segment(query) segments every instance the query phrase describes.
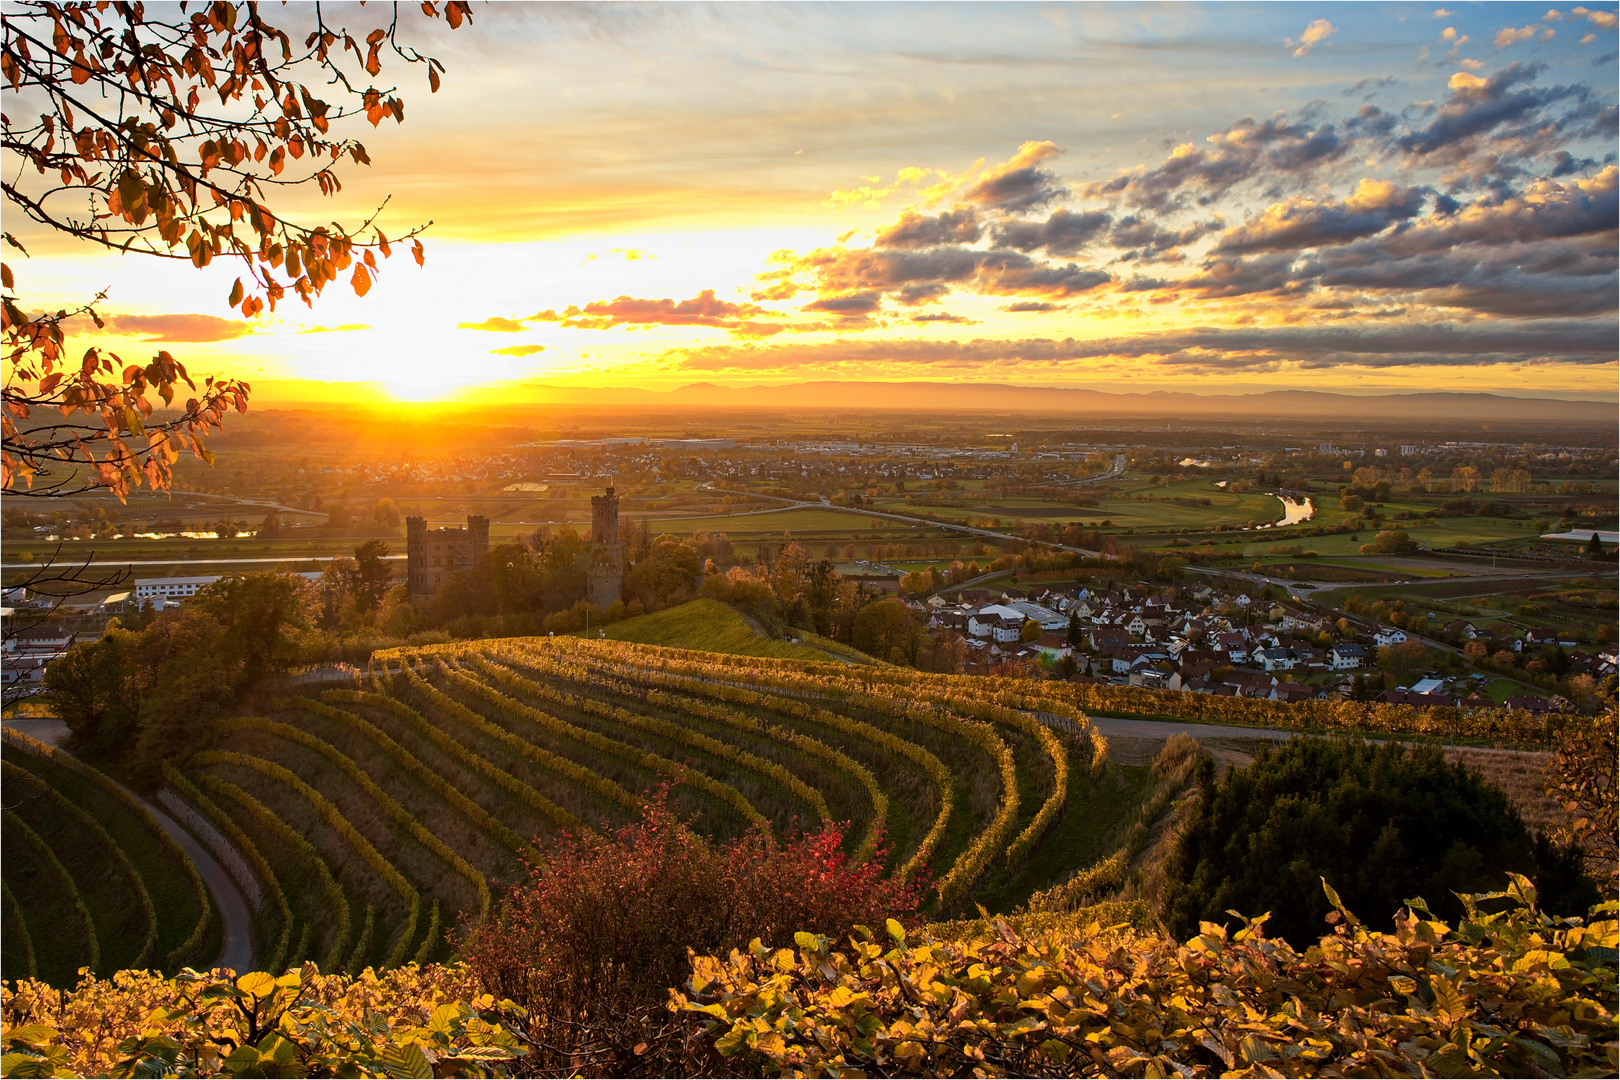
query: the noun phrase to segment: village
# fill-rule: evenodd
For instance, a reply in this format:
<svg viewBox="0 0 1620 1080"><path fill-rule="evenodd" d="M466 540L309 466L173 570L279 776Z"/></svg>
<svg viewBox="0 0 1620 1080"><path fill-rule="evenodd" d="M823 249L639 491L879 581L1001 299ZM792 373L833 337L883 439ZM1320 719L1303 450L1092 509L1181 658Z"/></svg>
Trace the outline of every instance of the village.
<svg viewBox="0 0 1620 1080"><path fill-rule="evenodd" d="M1039 665L1072 682L1121 685L1283 701L1357 699L1409 705L1523 709L1535 713L1572 707L1568 699L1524 689L1499 702L1483 693L1486 675L1461 672L1461 650L1438 639L1425 639L1348 614L1333 615L1200 581L1189 585L1153 588L1147 584L1017 590L963 588L952 602L942 594L907 602L932 631L959 631L968 649L968 669L981 673ZM1530 629L1521 636L1494 637L1467 619L1444 624L1443 637L1482 645L1489 653L1544 648L1568 649L1569 671L1600 681L1618 671L1615 648L1592 653L1546 629ZM1379 690L1394 675L1402 684ZM1428 662L1421 671L1411 669L1412 661Z"/></svg>

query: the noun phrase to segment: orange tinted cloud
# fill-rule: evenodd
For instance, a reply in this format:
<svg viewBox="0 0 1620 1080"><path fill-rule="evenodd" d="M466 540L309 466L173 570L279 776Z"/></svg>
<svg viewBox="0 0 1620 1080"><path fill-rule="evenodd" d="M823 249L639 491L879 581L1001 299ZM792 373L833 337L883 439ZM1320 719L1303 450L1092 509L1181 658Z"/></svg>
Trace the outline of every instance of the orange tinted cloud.
<svg viewBox="0 0 1620 1080"><path fill-rule="evenodd" d="M132 315L114 315L106 319L108 328L116 333L141 337L149 341L202 343L231 340L252 333L254 328L247 322L225 319L203 314L187 313L146 316Z"/></svg>

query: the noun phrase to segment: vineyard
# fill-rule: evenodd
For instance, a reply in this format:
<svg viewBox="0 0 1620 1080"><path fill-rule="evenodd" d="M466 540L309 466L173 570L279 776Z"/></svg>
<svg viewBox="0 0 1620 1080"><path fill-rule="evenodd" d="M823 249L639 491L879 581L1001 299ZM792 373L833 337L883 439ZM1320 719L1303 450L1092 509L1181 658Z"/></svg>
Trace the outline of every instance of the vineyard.
<svg viewBox="0 0 1620 1080"><path fill-rule="evenodd" d="M380 652L367 676L280 701L264 715L229 719L212 745L166 773L165 803L205 833L250 898L261 966L274 972L309 959L326 971L357 971L448 957L447 930L474 922L559 832L613 828L637 819L646 800L667 784L672 807L705 835L729 839L761 825L781 835L841 822L848 855L880 854L892 872L928 884L931 911L959 913L982 895L1001 905L1026 897L1097 854L1058 827L1072 802L1089 802L1085 823L1099 835L1128 816L1139 787L1106 768L1106 745L1082 712L983 680L918 678L904 684L850 675L857 669L598 641L547 638L485 641ZM1054 837L1066 850L1042 849Z"/></svg>
<svg viewBox="0 0 1620 1080"><path fill-rule="evenodd" d="M194 864L145 807L106 775L64 753L8 728L5 732L3 838L4 849L3 918L4 966L8 976L27 974L59 986L73 986L82 967L104 976L127 968L175 969L210 963L219 953L219 918Z"/></svg>

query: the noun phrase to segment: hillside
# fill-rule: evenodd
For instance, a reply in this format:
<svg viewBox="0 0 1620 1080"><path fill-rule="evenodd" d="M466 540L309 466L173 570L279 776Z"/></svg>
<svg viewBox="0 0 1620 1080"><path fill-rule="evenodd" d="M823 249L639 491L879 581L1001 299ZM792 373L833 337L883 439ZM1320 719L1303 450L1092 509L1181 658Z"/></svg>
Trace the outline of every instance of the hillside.
<svg viewBox="0 0 1620 1080"><path fill-rule="evenodd" d="M227 841L254 893L260 965L278 971L307 959L332 972L447 958L446 930L482 920L495 898L560 831L619 826L638 819L648 791L673 780L672 807L706 836L730 839L757 825L783 836L827 822L845 823L845 851L860 857L881 847L888 870L926 883L931 914L970 912L976 897L1003 911L1105 854L1143 802L1147 769L1108 764L1105 743L1082 713L989 682L835 663L816 651L759 637L729 608L704 601L618 625L633 634L687 642L700 619L714 645L812 653L818 663L565 637L495 640L381 652L370 679L316 686L260 715L229 718L212 746L166 772L166 802L189 807ZM45 915L45 877L15 878L8 869L7 923L45 937L84 933L80 922ZM107 957L132 964L133 918ZM74 968L39 966L41 975L62 986ZM851 676L882 670L879 683ZM8 959L23 960L8 934Z"/></svg>
<svg viewBox="0 0 1620 1080"><path fill-rule="evenodd" d="M604 630L606 639L642 644L750 656L822 662L832 659L856 663L874 663L871 658L847 646L810 634L800 634L801 645L773 639L759 632L736 610L716 600L704 598L675 607L613 623Z"/></svg>

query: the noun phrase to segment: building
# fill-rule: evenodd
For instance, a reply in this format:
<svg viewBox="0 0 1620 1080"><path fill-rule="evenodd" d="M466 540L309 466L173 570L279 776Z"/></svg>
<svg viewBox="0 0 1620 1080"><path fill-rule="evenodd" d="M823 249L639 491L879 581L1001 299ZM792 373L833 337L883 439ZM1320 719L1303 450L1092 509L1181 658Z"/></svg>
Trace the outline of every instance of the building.
<svg viewBox="0 0 1620 1080"><path fill-rule="evenodd" d="M150 600L177 600L192 597L203 587L219 580L221 575L192 576L137 579L133 595L137 603Z"/></svg>
<svg viewBox="0 0 1620 1080"><path fill-rule="evenodd" d="M1391 645L1405 643L1408 639L1407 635L1402 630L1392 627L1381 627L1373 634L1373 642L1375 646L1380 648Z"/></svg>
<svg viewBox="0 0 1620 1080"><path fill-rule="evenodd" d="M410 593L413 597L434 595L450 572L470 570L489 549L489 523L486 517L479 515L468 516L466 528L428 529L425 517L407 517L407 581Z"/></svg>
<svg viewBox="0 0 1620 1080"><path fill-rule="evenodd" d="M1350 670L1362 667L1367 659L1365 650L1358 644L1341 643L1333 646L1329 654L1329 664L1335 670Z"/></svg>
<svg viewBox="0 0 1620 1080"><path fill-rule="evenodd" d="M625 553L625 545L618 535L618 511L619 501L614 488L609 486L604 495L592 496L592 521L591 540L584 554L588 602L600 609L604 609L622 600Z"/></svg>

